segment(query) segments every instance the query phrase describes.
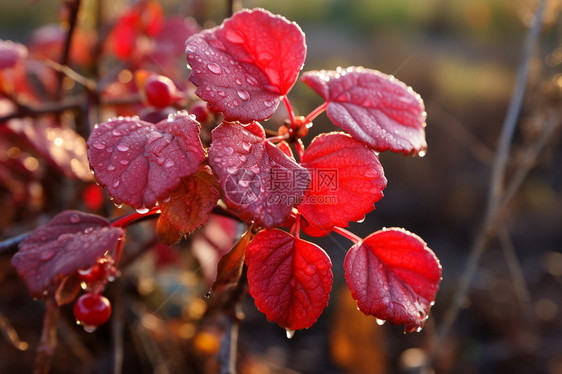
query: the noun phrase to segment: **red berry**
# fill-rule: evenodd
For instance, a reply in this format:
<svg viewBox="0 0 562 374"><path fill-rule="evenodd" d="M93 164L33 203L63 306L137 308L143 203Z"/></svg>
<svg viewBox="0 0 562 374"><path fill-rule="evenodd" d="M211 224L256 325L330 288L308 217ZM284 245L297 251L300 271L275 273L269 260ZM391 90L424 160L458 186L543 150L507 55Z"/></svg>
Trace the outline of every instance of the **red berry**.
<svg viewBox="0 0 562 374"><path fill-rule="evenodd" d="M102 295L91 293L87 293L78 298L78 299L74 305L74 316L77 322L85 327L94 328L106 322L109 318L111 314L111 305L108 299Z"/></svg>
<svg viewBox="0 0 562 374"><path fill-rule="evenodd" d="M189 110L189 113L195 115L196 119L199 123L202 123L206 121L209 117L209 111L207 105L207 103L203 101L197 101L192 104L192 105Z"/></svg>
<svg viewBox="0 0 562 374"><path fill-rule="evenodd" d="M144 89L147 102L151 105L158 108L164 108L172 104L176 97L177 97L176 88L173 82L168 77L157 75L153 75L146 78Z"/></svg>

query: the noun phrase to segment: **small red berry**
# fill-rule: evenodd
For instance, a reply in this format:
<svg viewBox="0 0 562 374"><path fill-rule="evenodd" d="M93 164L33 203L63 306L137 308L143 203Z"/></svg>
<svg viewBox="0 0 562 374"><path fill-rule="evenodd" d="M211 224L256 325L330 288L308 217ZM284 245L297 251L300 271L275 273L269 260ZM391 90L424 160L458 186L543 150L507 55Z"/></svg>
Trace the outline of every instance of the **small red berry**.
<svg viewBox="0 0 562 374"><path fill-rule="evenodd" d="M157 75L148 76L145 81L144 90L147 102L151 105L157 108L164 108L172 104L177 96L176 88L173 82L168 77Z"/></svg>
<svg viewBox="0 0 562 374"><path fill-rule="evenodd" d="M109 318L111 314L111 305L108 299L102 295L91 293L86 293L78 298L78 299L74 305L73 313L77 323L83 325L85 329L91 330L96 327L106 322Z"/></svg>
<svg viewBox="0 0 562 374"><path fill-rule="evenodd" d="M207 105L207 103L203 101L195 101L191 106L189 110L189 113L195 115L196 119L199 123L202 123L206 121L209 117L209 111Z"/></svg>
<svg viewBox="0 0 562 374"><path fill-rule="evenodd" d="M89 269L82 269L78 270L78 274L81 280L87 283L91 283L103 280L107 280L108 272L108 259L101 259Z"/></svg>

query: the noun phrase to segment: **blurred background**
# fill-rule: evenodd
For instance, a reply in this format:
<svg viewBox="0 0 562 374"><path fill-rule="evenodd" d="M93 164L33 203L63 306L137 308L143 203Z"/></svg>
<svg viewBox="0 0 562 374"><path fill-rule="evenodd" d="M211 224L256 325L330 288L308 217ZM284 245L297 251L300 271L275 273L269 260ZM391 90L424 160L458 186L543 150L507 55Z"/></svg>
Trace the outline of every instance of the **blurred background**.
<svg viewBox="0 0 562 374"><path fill-rule="evenodd" d="M346 289L342 263L350 242L336 235L314 240L326 250L334 265L334 283L330 304L315 325L287 340L284 330L266 320L248 295L243 306L244 317L239 338L239 372L252 374L297 373L562 373L562 150L559 130L551 133L520 189L502 212L502 237L493 232L481 257L458 317L441 343L436 345L438 334L455 297L472 248L483 223L495 151L523 52L523 43L534 17L537 1L505 0L317 0L241 1L245 8L262 7L298 23L306 35L308 50L304 71L361 65L394 75L420 94L426 105L428 153L422 158L383 153L380 157L388 182L384 197L365 221L349 228L360 237L384 227L401 226L421 236L442 262L443 277L434 307L422 333L403 334L401 326L378 325L374 319L361 315ZM208 288L201 258L179 248L150 250L126 271L124 278L107 293L132 303L127 320L124 373L216 372L213 360L221 341L220 319L203 318L208 304L202 297ZM562 116L562 1L550 0L547 4L541 34L530 65L529 78L507 170L507 180L516 174L549 120L560 124ZM0 373L30 373L43 312L39 302L32 302L9 262L11 253L0 256L0 324L5 334L8 321L30 348L19 351L0 336ZM109 327L88 335L73 325L71 314L65 311L52 373L109 373L111 332ZM28 43L33 29L60 20L61 2L51 0L25 1L0 4L0 39ZM227 2L216 0L161 1L166 14L192 15L203 28L215 26L228 14ZM2 240L33 227L45 207L41 203L2 219ZM299 81L288 96L299 115L305 115L322 103L320 97ZM324 114L317 118L305 142L320 132L336 130ZM119 0L107 5L106 12L118 14L129 3ZM159 267L156 260L171 254L181 260ZM276 129L284 113L279 113L263 126ZM139 242L148 245L141 226L138 231ZM423 368L428 359L434 359L429 367Z"/></svg>

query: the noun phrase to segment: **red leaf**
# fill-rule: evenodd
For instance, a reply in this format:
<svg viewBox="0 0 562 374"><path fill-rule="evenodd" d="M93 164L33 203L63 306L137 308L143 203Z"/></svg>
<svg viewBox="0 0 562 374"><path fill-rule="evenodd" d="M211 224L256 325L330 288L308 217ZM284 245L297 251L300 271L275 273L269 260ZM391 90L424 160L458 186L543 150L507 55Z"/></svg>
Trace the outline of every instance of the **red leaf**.
<svg viewBox="0 0 562 374"><path fill-rule="evenodd" d="M212 142L209 152L209 162L218 177L224 192L224 200L230 208L238 211L242 220L254 220L259 227L272 227L282 224L290 214L293 206L303 195L304 190L310 181L310 176L307 170L288 157L279 149L266 140L263 127L257 122L244 126L238 123L230 123L224 122L212 131Z"/></svg>
<svg viewBox="0 0 562 374"><path fill-rule="evenodd" d="M219 186L212 172L208 166L202 166L198 172L188 177L183 178L178 188L171 193L169 201L160 203L162 212L158 220L157 229L161 239L167 237L166 232L178 232L182 235L187 235L191 233L206 222L212 209L216 206L217 202L220 197ZM177 241L177 237L176 240L162 240L166 244L173 244Z"/></svg>
<svg viewBox="0 0 562 374"><path fill-rule="evenodd" d="M154 206L156 202L165 199L179 185L181 178L191 175L198 171L199 165L206 157L198 136L200 127L193 117L183 111L169 116L167 120L154 124L140 120L136 117L132 117L112 119L97 126L88 139L88 156L97 181L106 188L117 204L126 203L138 209L146 209Z"/></svg>
<svg viewBox="0 0 562 374"><path fill-rule="evenodd" d="M275 112L280 100L293 86L305 60L306 50L304 35L298 25L262 9L239 11L221 25L192 36L186 42L187 61L192 68L189 78L198 87L196 94L208 102L211 110L223 113L226 121L239 121L246 123L267 119Z"/></svg>
<svg viewBox="0 0 562 374"><path fill-rule="evenodd" d="M215 293L219 293L225 291L230 288L237 285L241 277L245 258L245 251L253 236L251 229L249 229L242 235L229 252L222 256L217 266L217 276L212 286L212 291Z"/></svg>
<svg viewBox="0 0 562 374"><path fill-rule="evenodd" d="M405 324L405 332L420 331L428 316L429 310L434 301L441 276L441 265L432 251L420 237L403 229L394 228L377 231L352 247L348 252L344 262L345 276L353 297L358 303L359 309L364 313L394 324Z"/></svg>
<svg viewBox="0 0 562 374"><path fill-rule="evenodd" d="M276 229L260 231L246 249L246 262L248 269L247 273L250 293L255 300L256 305L266 316L270 320L289 330L294 330L308 328L316 321L328 303L332 284L331 260L319 246L295 237L283 231Z"/></svg>
<svg viewBox="0 0 562 374"><path fill-rule="evenodd" d="M17 133L24 135L39 154L40 154L53 166L67 176L85 181L92 181L92 176L90 172L86 152L86 143L83 137L71 129L63 129L55 126L55 124L46 119L42 120L35 120L25 119L20 121L11 121L8 126Z"/></svg>
<svg viewBox="0 0 562 374"><path fill-rule="evenodd" d="M39 298L46 292L53 295L62 277L71 275L78 270L92 267L106 252L114 249L118 241L124 234L121 228L111 227L109 222L102 217L77 211L66 210L60 213L46 224L35 229L19 246L19 251L12 257L12 263L16 268L19 276L23 278L33 298Z"/></svg>
<svg viewBox="0 0 562 374"><path fill-rule="evenodd" d="M334 226L347 227L349 221L359 221L368 213L374 209L374 203L381 199L383 195L382 191L386 186L386 179L377 154L363 143L343 133L329 133L316 136L304 153L301 165L309 170L312 180L305 194L303 202L297 207L309 223L316 226L327 234L331 231Z"/></svg>
<svg viewBox="0 0 562 374"><path fill-rule="evenodd" d="M381 152L389 149L395 152L419 154L425 152L427 146L425 138L425 125L426 115L423 102L418 94L399 80L375 70L367 69L360 67L350 67L333 71L311 71L304 74L301 79L328 102L326 111L328 116L333 123L350 133L353 137L364 142L376 151Z"/></svg>

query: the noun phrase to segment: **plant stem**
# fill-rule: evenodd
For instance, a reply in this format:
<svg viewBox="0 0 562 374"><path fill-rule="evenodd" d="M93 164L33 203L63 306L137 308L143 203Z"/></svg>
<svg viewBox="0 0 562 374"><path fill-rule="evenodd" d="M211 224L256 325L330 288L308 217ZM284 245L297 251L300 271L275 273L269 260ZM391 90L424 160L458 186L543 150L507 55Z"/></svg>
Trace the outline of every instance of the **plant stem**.
<svg viewBox="0 0 562 374"><path fill-rule="evenodd" d="M327 101L325 102L316 108L308 115L306 117L304 121L304 123L305 125L310 123L318 116L323 112L326 110L327 106Z"/></svg>
<svg viewBox="0 0 562 374"><path fill-rule="evenodd" d="M114 227L126 227L132 223L139 220L155 215L159 215L161 212L161 207L155 207L151 209L146 213L140 213L136 212L126 216L116 219L111 225Z"/></svg>
<svg viewBox="0 0 562 374"><path fill-rule="evenodd" d="M357 244L363 240L363 239L358 236L355 234L343 228L339 227L335 227L334 226L333 231L350 240L351 241L355 244Z"/></svg>
<svg viewBox="0 0 562 374"><path fill-rule="evenodd" d="M53 299L46 299L45 302L46 307L40 341L37 351L36 364L34 374L47 374L50 368L57 343L57 322L59 315L59 309L56 303Z"/></svg>
<svg viewBox="0 0 562 374"><path fill-rule="evenodd" d="M293 109L287 96L283 96L283 101L288 111L289 116L291 123L291 127L293 131L296 130L296 120Z"/></svg>
<svg viewBox="0 0 562 374"><path fill-rule="evenodd" d="M71 0L65 2L67 8L69 12L68 26L68 30L63 49L60 65L67 65L69 61L71 47L74 31L76 27L81 0ZM62 82L65 75L63 72L59 72L58 77L58 82L56 97L57 100L61 100L63 91Z"/></svg>

